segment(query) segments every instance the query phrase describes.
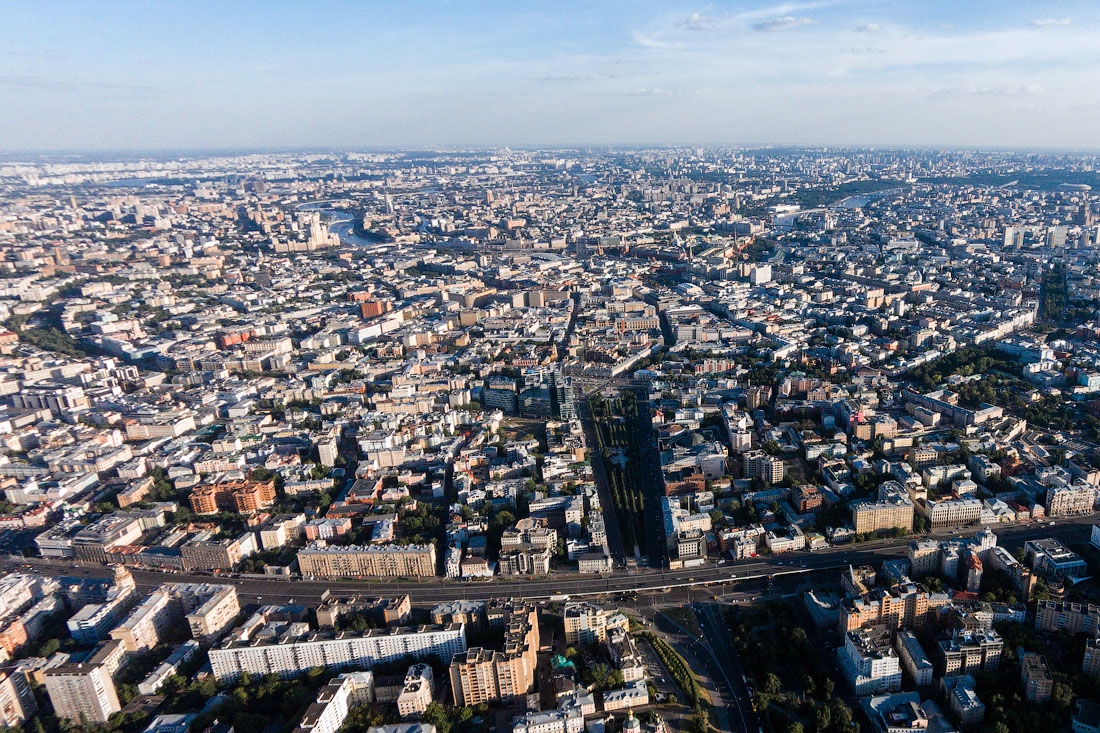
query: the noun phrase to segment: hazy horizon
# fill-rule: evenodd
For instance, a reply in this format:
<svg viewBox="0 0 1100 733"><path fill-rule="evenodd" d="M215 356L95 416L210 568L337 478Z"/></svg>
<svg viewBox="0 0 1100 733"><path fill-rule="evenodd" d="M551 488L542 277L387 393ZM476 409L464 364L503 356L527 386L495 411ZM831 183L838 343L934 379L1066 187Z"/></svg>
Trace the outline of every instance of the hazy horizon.
<svg viewBox="0 0 1100 733"><path fill-rule="evenodd" d="M283 3L192 4L178 8L130 2L38 4L12 1L1 33L0 84L8 101L0 112L0 149L8 153L102 153L469 148L661 147L682 146L941 148L996 150L1088 151L1100 148L1094 129L1100 129L1100 7L1087 2L1015 3L919 3L820 0L805 2L621 2L530 7L499 2L323 3L305 8Z"/></svg>

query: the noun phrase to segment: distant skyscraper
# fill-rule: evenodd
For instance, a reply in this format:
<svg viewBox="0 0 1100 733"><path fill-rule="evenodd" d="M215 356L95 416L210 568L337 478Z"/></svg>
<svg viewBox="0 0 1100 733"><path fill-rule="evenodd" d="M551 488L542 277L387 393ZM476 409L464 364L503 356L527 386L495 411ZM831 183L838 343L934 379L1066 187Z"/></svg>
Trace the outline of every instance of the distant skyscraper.
<svg viewBox="0 0 1100 733"><path fill-rule="evenodd" d="M1004 249L1018 249L1022 247L1024 235L1024 229L1021 227L1007 227L1005 230L1003 245Z"/></svg>

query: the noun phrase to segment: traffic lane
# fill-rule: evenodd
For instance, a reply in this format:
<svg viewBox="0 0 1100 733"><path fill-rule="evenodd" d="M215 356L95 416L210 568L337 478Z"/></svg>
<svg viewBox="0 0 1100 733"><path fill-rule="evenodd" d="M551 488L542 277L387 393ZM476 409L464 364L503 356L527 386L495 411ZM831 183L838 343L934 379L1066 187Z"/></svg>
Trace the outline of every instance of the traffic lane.
<svg viewBox="0 0 1100 733"><path fill-rule="evenodd" d="M295 584L294 594L304 597L318 597L327 590L338 595L356 593L379 595L407 593L414 602L427 603L464 599L481 600L504 597L550 598L559 595L600 595L642 591L670 586L701 586L711 583L724 583L842 568L850 564L876 562L885 556L896 557L900 548L910 540L858 549L848 548L758 558L751 562L706 566L680 571L650 569L598 578L566 573L550 579L522 580L499 579L482 583L456 583L438 578L429 578L418 582L370 580L306 580L295 578L234 579L230 576L131 569L136 581L154 588L165 582L230 582L243 587L242 594L255 588L257 593L282 593L288 583ZM1053 537L1068 541L1085 540L1094 517L1083 517L1056 521L1055 526L1033 523L1020 527L997 528L999 544L1010 548L1037 537ZM64 576L109 577L113 571L104 565L37 559L7 558L7 565L30 566L42 571Z"/></svg>
<svg viewBox="0 0 1100 733"><path fill-rule="evenodd" d="M737 715L746 731L751 731L758 728L760 722L752 708L751 694L745 681L745 673L725 619L718 604L704 604L700 605L704 633L713 649L717 649L723 661L722 676L731 693Z"/></svg>
<svg viewBox="0 0 1100 733"><path fill-rule="evenodd" d="M730 717L732 702L719 683L721 666L710 650L698 639L692 636L659 611L652 618L654 631L675 649L685 659L690 669L696 676L711 702L716 717L719 730L728 731L741 731L738 719Z"/></svg>

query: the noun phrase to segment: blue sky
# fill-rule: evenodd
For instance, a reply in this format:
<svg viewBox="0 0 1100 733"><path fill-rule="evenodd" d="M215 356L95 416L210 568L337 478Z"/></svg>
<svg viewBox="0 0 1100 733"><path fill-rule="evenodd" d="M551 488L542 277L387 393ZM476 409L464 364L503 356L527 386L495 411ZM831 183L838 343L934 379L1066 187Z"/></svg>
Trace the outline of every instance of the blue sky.
<svg viewBox="0 0 1100 733"><path fill-rule="evenodd" d="M488 2L460 0L425 2L0 2L0 150L25 150L603 144L720 144L765 143L1100 148L1100 2L806 0L802 2Z"/></svg>

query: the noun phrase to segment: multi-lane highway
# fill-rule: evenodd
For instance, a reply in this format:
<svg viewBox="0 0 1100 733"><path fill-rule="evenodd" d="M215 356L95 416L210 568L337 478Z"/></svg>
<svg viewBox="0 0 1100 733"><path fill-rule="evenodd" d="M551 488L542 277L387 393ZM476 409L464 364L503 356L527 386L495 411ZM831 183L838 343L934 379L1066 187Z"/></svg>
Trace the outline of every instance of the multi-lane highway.
<svg viewBox="0 0 1100 733"><path fill-rule="evenodd" d="M648 568L602 576L561 573L532 578L497 578L491 581L471 583L432 578L419 580L323 580L262 578L133 570L134 578L142 588L152 588L164 582L233 582L244 599L316 601L327 591L338 594L362 593L375 595L408 594L413 602L422 605L458 599L483 600L500 597L551 599L564 597L594 597L610 594L695 588L757 580L768 576L805 575L811 580L819 573L901 556L909 539L900 539L828 548L812 552L798 552L721 565L710 565L684 570L664 570ZM1032 538L1055 537L1066 543L1087 542L1094 517L1078 517L1040 523L1031 522L994 528L1001 545L1013 548ZM102 565L43 559L13 558L6 559L6 566L29 565L42 572L56 576L73 575L109 577L111 570ZM929 535L940 539L974 534L981 528L971 527L952 533Z"/></svg>

